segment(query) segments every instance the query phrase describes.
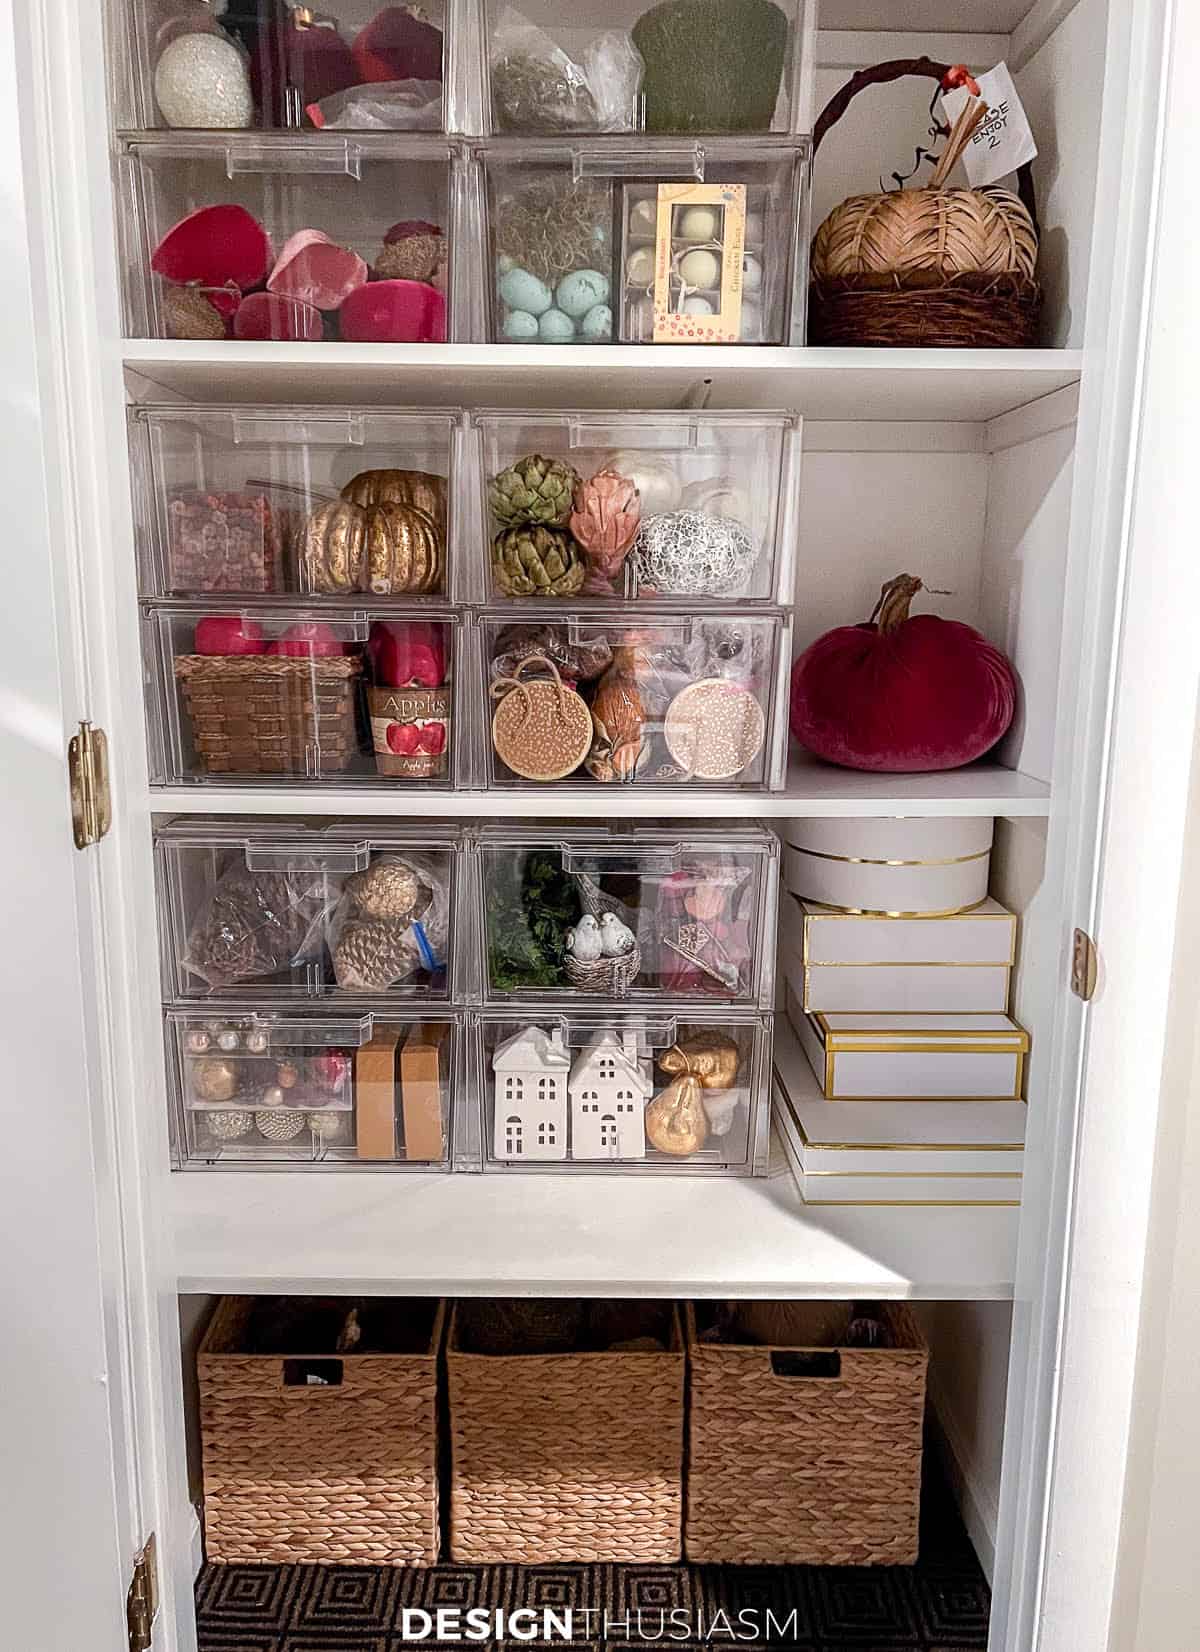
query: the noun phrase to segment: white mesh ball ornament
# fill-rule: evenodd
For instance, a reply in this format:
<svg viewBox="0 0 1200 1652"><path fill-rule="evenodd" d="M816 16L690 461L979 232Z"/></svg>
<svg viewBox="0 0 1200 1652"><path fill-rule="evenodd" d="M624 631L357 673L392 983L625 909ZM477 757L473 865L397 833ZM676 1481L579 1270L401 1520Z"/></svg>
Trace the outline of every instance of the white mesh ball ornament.
<svg viewBox="0 0 1200 1652"><path fill-rule="evenodd" d="M687 595L734 595L745 588L758 557L758 547L748 530L737 520L704 512L683 510L644 519L628 559L638 585L664 593Z"/></svg>

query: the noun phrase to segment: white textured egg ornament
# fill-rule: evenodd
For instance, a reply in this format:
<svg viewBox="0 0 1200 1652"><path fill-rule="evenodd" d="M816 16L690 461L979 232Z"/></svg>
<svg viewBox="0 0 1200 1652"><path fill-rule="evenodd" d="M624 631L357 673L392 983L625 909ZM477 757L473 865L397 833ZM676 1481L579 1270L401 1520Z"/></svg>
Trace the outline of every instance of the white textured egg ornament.
<svg viewBox="0 0 1200 1652"><path fill-rule="evenodd" d="M162 51L154 72L154 95L165 123L172 128L244 129L252 124L254 111L248 70L243 55L233 41L221 35L205 32L179 36Z"/></svg>
<svg viewBox="0 0 1200 1652"><path fill-rule="evenodd" d="M678 505L681 493L681 484L678 474L670 461L640 449L614 451L605 458L605 468L613 470L632 480L640 495L643 518L671 511Z"/></svg>

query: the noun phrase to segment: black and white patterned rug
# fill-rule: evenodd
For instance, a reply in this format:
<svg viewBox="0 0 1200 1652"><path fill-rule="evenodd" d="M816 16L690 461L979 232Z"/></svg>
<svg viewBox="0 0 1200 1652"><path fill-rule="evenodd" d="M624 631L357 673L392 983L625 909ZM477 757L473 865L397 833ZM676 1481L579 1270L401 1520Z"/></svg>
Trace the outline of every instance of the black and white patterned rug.
<svg viewBox="0 0 1200 1652"><path fill-rule="evenodd" d="M471 1647L548 1648L566 1644L553 1638L524 1637L530 1619L509 1623L507 1615L519 1609L573 1613L572 1652L642 1652L652 1646L685 1652L761 1644L794 1652L984 1652L987 1642L990 1591L945 1488L930 1483L924 1499L920 1560L912 1568L768 1568L709 1566L462 1567L451 1564L425 1569L205 1565L196 1590L200 1652L412 1652L413 1648ZM469 1609L504 1615L505 1633L466 1640ZM438 1639L434 1614L440 1608L461 1613L457 1640ZM425 1626L424 1612L434 1627L425 1639L413 1638Z"/></svg>

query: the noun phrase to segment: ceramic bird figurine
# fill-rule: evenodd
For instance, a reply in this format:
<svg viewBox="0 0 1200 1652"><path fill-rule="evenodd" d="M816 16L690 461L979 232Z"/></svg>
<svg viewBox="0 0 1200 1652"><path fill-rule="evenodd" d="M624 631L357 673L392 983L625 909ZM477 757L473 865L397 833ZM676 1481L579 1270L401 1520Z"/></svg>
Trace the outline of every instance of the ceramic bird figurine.
<svg viewBox="0 0 1200 1652"><path fill-rule="evenodd" d="M633 932L612 912L607 912L602 915L600 922L600 937L604 957L618 957L626 955L633 950L635 942Z"/></svg>
<svg viewBox="0 0 1200 1652"><path fill-rule="evenodd" d="M567 931L566 946L571 955L580 962L591 962L600 958L604 949L600 927L592 914L584 914L577 925Z"/></svg>

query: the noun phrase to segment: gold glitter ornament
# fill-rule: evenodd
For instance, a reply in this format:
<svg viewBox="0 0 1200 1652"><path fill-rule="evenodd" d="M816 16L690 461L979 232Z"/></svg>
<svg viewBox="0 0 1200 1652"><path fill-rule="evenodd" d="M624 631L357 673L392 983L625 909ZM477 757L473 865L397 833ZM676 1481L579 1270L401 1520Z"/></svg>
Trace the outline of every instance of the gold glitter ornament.
<svg viewBox="0 0 1200 1652"><path fill-rule="evenodd" d="M236 1063L217 1057L211 1057L193 1061L190 1070L190 1089L197 1099L206 1102L218 1102L230 1100L236 1093L238 1086L238 1069Z"/></svg>
<svg viewBox="0 0 1200 1652"><path fill-rule="evenodd" d="M579 768L589 753L593 737L593 721L587 705L575 691L565 686L554 663L546 655L534 654L519 663L513 676L495 681L490 692L499 702L492 720L493 747L507 767L526 780L549 781L565 778ZM525 669L536 664L550 671L553 681L540 678L527 682L522 680Z"/></svg>
<svg viewBox="0 0 1200 1652"><path fill-rule="evenodd" d="M254 1116L250 1111L230 1110L228 1111L215 1111L204 1114L204 1125L210 1136L217 1140L236 1140L250 1133L254 1125Z"/></svg>
<svg viewBox="0 0 1200 1652"><path fill-rule="evenodd" d="M670 754L688 778L710 781L727 780L743 772L759 754L765 741L765 714L757 699L747 688L726 678L705 678L686 687L671 702L664 721L663 736Z"/></svg>
<svg viewBox="0 0 1200 1652"><path fill-rule="evenodd" d="M279 1109L259 1113L255 1116L258 1133L267 1140L277 1143L284 1143L295 1139L306 1127L306 1118L303 1112L287 1109Z"/></svg>

